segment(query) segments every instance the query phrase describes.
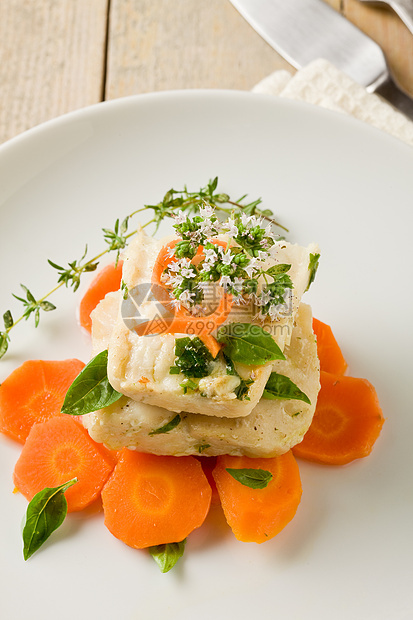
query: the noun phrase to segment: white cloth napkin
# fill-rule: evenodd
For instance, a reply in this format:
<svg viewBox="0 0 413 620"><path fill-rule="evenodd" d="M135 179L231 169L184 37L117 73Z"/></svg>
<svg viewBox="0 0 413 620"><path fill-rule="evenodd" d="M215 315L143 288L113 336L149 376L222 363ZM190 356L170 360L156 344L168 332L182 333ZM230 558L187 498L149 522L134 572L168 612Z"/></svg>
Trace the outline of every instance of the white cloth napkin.
<svg viewBox="0 0 413 620"><path fill-rule="evenodd" d="M277 71L264 79L253 88L253 92L271 94L293 99L300 100L334 110L343 112L383 130L413 146L413 123L380 97L369 93L361 86L326 60L320 59L313 62L293 75L284 70Z"/></svg>

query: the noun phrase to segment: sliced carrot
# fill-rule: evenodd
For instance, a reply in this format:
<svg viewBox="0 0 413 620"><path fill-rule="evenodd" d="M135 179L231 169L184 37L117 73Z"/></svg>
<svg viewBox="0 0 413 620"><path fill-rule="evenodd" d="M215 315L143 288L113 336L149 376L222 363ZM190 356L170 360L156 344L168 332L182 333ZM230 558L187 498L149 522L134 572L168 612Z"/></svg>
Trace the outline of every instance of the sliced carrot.
<svg viewBox="0 0 413 620"><path fill-rule="evenodd" d="M105 515L105 524L112 534L130 546L136 548L145 548L154 545L179 542L202 524L208 512L211 499L211 489L198 460L193 457L182 457L160 456L135 452L124 449L113 473L104 487L102 494L103 507Z"/></svg>
<svg viewBox="0 0 413 620"><path fill-rule="evenodd" d="M14 483L18 490L30 501L37 492L47 487L54 488L76 477L78 481L65 492L69 512L81 510L90 504L98 497L103 486L114 467L113 463L110 458L106 458L89 436L86 430L81 428L75 421L68 416L59 416L33 426L14 469Z"/></svg>
<svg viewBox="0 0 413 620"><path fill-rule="evenodd" d="M85 328L88 332L91 332L92 324L90 314L96 307L101 300L105 297L107 293L119 290L122 278L122 261L119 261L116 267L114 262L100 270L93 281L80 302L79 313L79 319L81 326Z"/></svg>
<svg viewBox="0 0 413 620"><path fill-rule="evenodd" d="M0 387L0 431L18 441L24 443L34 423L43 422L54 416L59 415L67 391L73 381L83 368L85 363L75 359L59 361L30 360L25 362L8 376Z"/></svg>
<svg viewBox="0 0 413 620"><path fill-rule="evenodd" d="M320 380L321 388L318 397L316 409L312 423L302 442L293 448L294 454L298 457L316 462L337 465L343 465L357 459L369 455L381 431L384 420L375 389L367 380L363 379L321 372Z"/></svg>
<svg viewBox="0 0 413 620"><path fill-rule="evenodd" d="M219 456L213 473L226 519L237 539L244 542L252 542L261 543L270 539L280 532L293 518L300 502L302 490L298 466L292 453L290 451L281 456L272 458L257 458L226 456ZM235 480L226 468L241 469L261 469L271 472L273 477L266 488L260 489L252 489Z"/></svg>
<svg viewBox="0 0 413 620"><path fill-rule="evenodd" d="M207 479L211 487L212 493L211 500L211 504L219 504L220 502L219 496L214 477L213 476L213 471L216 466L217 458L212 456L210 457L202 456L198 457L199 456L195 457L201 462L202 468Z"/></svg>
<svg viewBox="0 0 413 620"><path fill-rule="evenodd" d="M313 330L317 338L317 351L320 362L320 369L323 371L338 375L343 374L347 368L347 363L334 336L330 326L322 322L315 318L313 318Z"/></svg>

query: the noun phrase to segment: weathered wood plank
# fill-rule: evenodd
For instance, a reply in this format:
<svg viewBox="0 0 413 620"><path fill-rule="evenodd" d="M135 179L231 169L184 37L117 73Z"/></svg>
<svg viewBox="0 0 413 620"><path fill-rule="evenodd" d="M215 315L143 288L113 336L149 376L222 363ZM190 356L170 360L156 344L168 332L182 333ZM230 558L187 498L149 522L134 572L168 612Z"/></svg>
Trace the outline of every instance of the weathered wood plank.
<svg viewBox="0 0 413 620"><path fill-rule="evenodd" d="M0 5L0 143L27 129L56 116L101 100L103 88L103 72L105 52L107 12L107 0L1 0Z"/></svg>
<svg viewBox="0 0 413 620"><path fill-rule="evenodd" d="M411 33L394 12L384 8L362 4L356 0L343 0L343 12L347 17L381 46L386 56L389 65L394 75L404 89L413 95L413 37Z"/></svg>
<svg viewBox="0 0 413 620"><path fill-rule="evenodd" d="M111 0L110 29L106 98L110 99L143 92L185 88L214 88L249 89L262 78L279 68L289 68L288 64L249 26L228 0L134 0Z"/></svg>

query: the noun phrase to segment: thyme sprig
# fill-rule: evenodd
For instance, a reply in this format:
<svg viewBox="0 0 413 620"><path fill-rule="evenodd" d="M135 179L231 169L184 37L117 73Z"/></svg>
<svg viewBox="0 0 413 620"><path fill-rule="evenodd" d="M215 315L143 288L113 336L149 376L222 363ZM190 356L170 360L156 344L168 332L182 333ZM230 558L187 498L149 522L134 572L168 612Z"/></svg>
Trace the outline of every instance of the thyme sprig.
<svg viewBox="0 0 413 620"><path fill-rule="evenodd" d="M112 229L102 228L103 239L107 247L98 254L91 258L87 258L88 249L87 245L81 258L67 263L67 266L63 266L49 259L48 264L58 272L57 285L44 295L37 299L27 286L20 284L26 296L13 295L23 306L23 313L14 321L11 311L7 310L3 315L4 328L0 333L0 359L4 356L8 349L10 341L10 332L24 319L34 316L34 326L38 327L42 312L48 312L56 309L55 305L48 300L62 285L75 291L79 288L83 274L95 271L99 264L100 259L108 253L116 252L116 265L119 260L121 251L126 247L130 237L136 234L137 230L128 232L130 219L137 214L153 210L153 217L140 227L145 228L151 224L155 225L154 235L165 218L174 218L178 210L189 215L196 213L203 205L210 205L219 213L230 215L244 213L249 216L257 216L282 229L288 230L274 219L272 211L258 209L262 199L246 202L247 194L233 202L228 194L217 191L219 177L215 177L197 191L191 193L185 185L183 190L170 189L165 194L162 200L154 205L145 205L126 216L123 220L117 219Z"/></svg>

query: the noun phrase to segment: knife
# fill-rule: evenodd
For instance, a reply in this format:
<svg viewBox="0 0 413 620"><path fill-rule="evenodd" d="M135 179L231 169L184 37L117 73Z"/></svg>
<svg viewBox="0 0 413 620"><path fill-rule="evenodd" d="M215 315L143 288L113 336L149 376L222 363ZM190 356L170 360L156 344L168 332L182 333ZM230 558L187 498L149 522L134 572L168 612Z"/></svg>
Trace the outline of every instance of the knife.
<svg viewBox="0 0 413 620"><path fill-rule="evenodd" d="M260 35L282 56L293 66L299 69L316 59L323 58L329 61L365 88L369 92L375 92L386 99L413 121L413 99L398 86L391 75L383 52L377 44L349 21L322 0L230 0L234 6Z"/></svg>

